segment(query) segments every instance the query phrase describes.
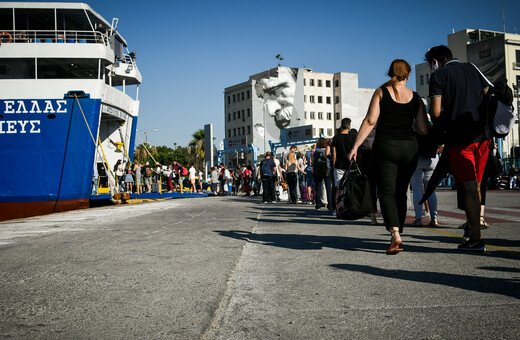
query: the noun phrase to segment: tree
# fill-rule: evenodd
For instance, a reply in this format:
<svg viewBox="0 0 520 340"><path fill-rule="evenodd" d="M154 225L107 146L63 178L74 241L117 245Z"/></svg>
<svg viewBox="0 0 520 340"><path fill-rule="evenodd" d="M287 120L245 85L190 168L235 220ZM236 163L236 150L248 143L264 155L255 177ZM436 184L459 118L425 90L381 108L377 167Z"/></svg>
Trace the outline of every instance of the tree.
<svg viewBox="0 0 520 340"><path fill-rule="evenodd" d="M189 142L190 155L193 157L190 157L190 161L194 164L199 168L203 167L205 153L204 155L204 138L205 136L204 129L199 129L192 134L193 140Z"/></svg>

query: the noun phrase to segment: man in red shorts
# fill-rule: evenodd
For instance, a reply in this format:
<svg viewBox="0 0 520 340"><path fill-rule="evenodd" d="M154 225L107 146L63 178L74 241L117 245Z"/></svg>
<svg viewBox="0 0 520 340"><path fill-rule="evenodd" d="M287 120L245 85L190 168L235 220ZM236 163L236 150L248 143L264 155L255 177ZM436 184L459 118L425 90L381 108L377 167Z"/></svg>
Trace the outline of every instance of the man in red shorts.
<svg viewBox="0 0 520 340"><path fill-rule="evenodd" d="M481 122L478 108L482 100L482 95L486 93L488 84L482 78L474 66L468 63L463 63L453 57L451 50L447 47L442 45L431 48L425 56L433 72L429 84L430 106L430 114L434 120L439 120L440 125L446 133L446 146L448 150L453 174L458 187L463 191L465 210L469 226L465 231L462 244L457 249L481 252L485 251L485 245L480 234L480 184L488 155L489 131Z"/></svg>

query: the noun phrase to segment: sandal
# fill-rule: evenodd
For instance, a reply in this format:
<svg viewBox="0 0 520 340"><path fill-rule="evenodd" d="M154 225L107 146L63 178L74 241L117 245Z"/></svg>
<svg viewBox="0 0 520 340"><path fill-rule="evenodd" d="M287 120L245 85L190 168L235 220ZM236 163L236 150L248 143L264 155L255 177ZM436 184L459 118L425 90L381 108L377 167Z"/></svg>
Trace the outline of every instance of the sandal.
<svg viewBox="0 0 520 340"><path fill-rule="evenodd" d="M488 229L490 227L488 223L484 220L484 216L480 216L480 229L482 230L484 229Z"/></svg>
<svg viewBox="0 0 520 340"><path fill-rule="evenodd" d="M398 253L404 249L398 247L402 244L402 240L397 241L397 240L393 242L390 247L386 252L387 255L394 255ZM395 233L397 233L400 231L398 230L393 230L390 232L392 235L392 240L395 236Z"/></svg>
<svg viewBox="0 0 520 340"><path fill-rule="evenodd" d="M428 225L431 226L435 227L439 227L440 225L438 222L433 219L432 219Z"/></svg>

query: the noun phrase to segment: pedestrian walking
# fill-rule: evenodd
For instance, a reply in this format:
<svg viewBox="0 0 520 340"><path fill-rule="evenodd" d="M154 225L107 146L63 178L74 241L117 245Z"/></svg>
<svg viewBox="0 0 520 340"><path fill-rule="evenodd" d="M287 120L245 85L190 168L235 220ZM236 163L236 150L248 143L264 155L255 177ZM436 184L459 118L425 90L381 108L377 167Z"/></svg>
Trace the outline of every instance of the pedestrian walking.
<svg viewBox="0 0 520 340"><path fill-rule="evenodd" d="M388 75L392 78L376 90L373 96L366 116L363 121L354 145L349 155L349 160L356 159L358 149L377 123L378 125L373 146L373 156L380 202L386 229L390 232L391 236L390 246L386 254L395 254L402 251L401 245L402 241L400 234L403 230L407 209L407 191L411 177L417 165L417 155L418 147L413 126L414 119L416 123L415 130L421 134L426 134L428 130L427 119L424 105L418 94L407 88L406 84L412 68L405 60L397 59L391 63Z"/></svg>
<svg viewBox="0 0 520 340"><path fill-rule="evenodd" d="M479 109L483 96L488 91L488 82L481 77L479 72L473 64L463 63L453 57L451 50L447 46L441 45L432 48L425 54L425 58L429 64L432 72L429 85L430 107L430 114L433 120L439 120L439 124L445 130L446 140L445 146L448 152L452 170L457 186L462 192L467 219L469 223L458 249L473 251L485 251L485 242L481 239L480 228L480 185L488 156L489 138L489 133L480 118Z"/></svg>

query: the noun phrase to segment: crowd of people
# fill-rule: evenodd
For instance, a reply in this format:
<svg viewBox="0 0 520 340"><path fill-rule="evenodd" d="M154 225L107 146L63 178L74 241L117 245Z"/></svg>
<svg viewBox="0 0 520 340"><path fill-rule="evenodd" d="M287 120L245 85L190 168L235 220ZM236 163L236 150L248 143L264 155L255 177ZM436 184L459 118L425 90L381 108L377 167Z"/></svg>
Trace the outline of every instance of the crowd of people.
<svg viewBox="0 0 520 340"><path fill-rule="evenodd" d="M426 101L406 86L412 68L406 60L396 59L391 63L388 73L390 79L375 91L359 131L351 128L351 120L345 117L333 139L321 138L308 150L298 150L296 146L290 147L288 154L281 159L268 151L263 160L255 166L242 164L230 169L223 164L211 168L207 175L192 166L188 170L176 162L170 162L166 167L136 164L124 166L119 163L113 168L126 191L151 192L155 177L167 172L168 191L173 191L188 173L192 191L203 190L196 187L195 178L198 173L199 185L206 175L213 195L261 195L263 204L280 202L283 196L291 204L313 204L317 210L326 207L331 215L336 215L336 192L341 185L342 179L354 162L369 179L372 206L371 225L379 225L376 216L378 199L385 227L391 236L387 254L396 254L403 251L401 234L405 225L410 187L412 191L415 219L412 225L422 227L424 216L430 217L429 226L439 227L435 189L446 174L452 174L456 183L459 209L463 209L468 220L459 227L465 230L459 249L480 252L485 250L485 244L481 237L481 230L489 227L484 218L487 181L502 172L495 144L486 125L481 122L479 109L483 96L488 90L488 86L474 65L461 62L454 58L448 47L441 45L432 48L424 55L432 70L429 86L429 113L426 112ZM517 185L518 172L513 165L509 171L510 189Z"/></svg>
<svg viewBox="0 0 520 340"><path fill-rule="evenodd" d="M162 165L157 162L153 165L147 160L143 165L138 161L134 163L129 162L125 163L121 160L117 160L112 170L112 173L115 179L115 188L117 192L136 193L136 194L147 193L155 193L164 192L171 193L175 190L184 190L202 193L204 189L204 181L205 177L202 169L196 170L194 163L188 169L176 161L168 161L168 165ZM93 178L93 186L92 193L98 193L99 175L96 167L94 167ZM189 180L189 185L185 187L183 183L187 177Z"/></svg>
<svg viewBox="0 0 520 340"><path fill-rule="evenodd" d="M401 234L405 225L409 188L412 188L415 220L411 225L422 226L424 216L430 217L429 226L435 227L439 226L435 188L448 173L452 174L456 184L459 209L464 210L467 220L460 228L464 230L462 242L457 249L480 252L487 250L480 231L489 227L484 218L486 191L488 181L502 172L496 147L488 127L481 118L481 104L489 86L474 65L461 62L454 57L448 47L442 45L431 48L424 57L433 71L429 85L429 113L426 112L425 100L406 86L412 68L405 60L397 59L391 63L388 74L391 79L375 91L367 113L358 132L350 128L350 119L344 118L338 131L332 140L319 138L314 149L305 153L298 153L295 147L290 149L288 156L280 162L269 152L256 169L257 184L263 188L263 203L276 202L277 185L284 180L288 184L289 203L310 202L315 204L316 209L326 207L335 215L335 193L345 172L349 170L354 160L369 179L372 202L371 223L376 225L377 200L379 200L384 225L390 234L390 245L387 254L397 254L403 250ZM511 189L515 184L518 174L513 165L509 173Z"/></svg>

